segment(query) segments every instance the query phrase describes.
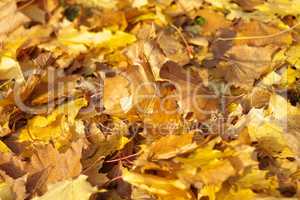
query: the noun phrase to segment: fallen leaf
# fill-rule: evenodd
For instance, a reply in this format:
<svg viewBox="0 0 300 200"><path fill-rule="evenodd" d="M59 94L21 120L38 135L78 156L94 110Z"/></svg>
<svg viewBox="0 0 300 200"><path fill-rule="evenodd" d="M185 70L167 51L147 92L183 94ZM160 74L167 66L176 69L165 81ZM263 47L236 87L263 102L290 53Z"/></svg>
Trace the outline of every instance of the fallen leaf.
<svg viewBox="0 0 300 200"><path fill-rule="evenodd" d="M225 80L234 85L249 88L253 86L255 80L259 79L261 75L265 74L272 69L272 56L276 48L272 46L260 47L252 47L243 45L241 46L235 46L230 49L227 53L228 57L226 59L230 64L229 68L225 75Z"/></svg>
<svg viewBox="0 0 300 200"><path fill-rule="evenodd" d="M204 18L206 22L201 27L203 31L204 35L210 35L215 33L220 29L225 29L229 27L231 22L225 18L223 14L220 12L215 11L210 9L201 9L197 11L197 16L200 16Z"/></svg>
<svg viewBox="0 0 300 200"><path fill-rule="evenodd" d="M52 145L41 146L37 149L34 152L30 159L30 162L26 164L26 170L31 174L39 173L41 171L46 170L47 174L47 178L44 184L51 183L55 183L59 181L64 181L62 180L73 178L79 175L82 169L80 161L83 145L83 141L79 140L73 143L70 148L65 151L67 152L61 153L57 151Z"/></svg>
<svg viewBox="0 0 300 200"><path fill-rule="evenodd" d="M26 190L25 186L26 180L26 174L25 176L14 179L7 175L5 172L1 171L0 172L1 182L2 189L0 193L1 200L2 198L5 200L21 200L25 199L26 195Z"/></svg>
<svg viewBox="0 0 300 200"><path fill-rule="evenodd" d="M76 116L81 108L87 105L87 101L85 99L81 98L62 105L54 110L52 113L47 116L36 116L28 121L27 127L20 130L19 139L20 142L30 141L35 142L33 141L41 142L46 144L51 141L54 142L56 148L60 148L69 143L67 142L74 137L71 131L72 128L75 124L75 120Z"/></svg>
<svg viewBox="0 0 300 200"><path fill-rule="evenodd" d="M240 6L246 11L251 11L255 10L255 7L259 5L264 3L264 1L262 0L234 0L234 2L238 4Z"/></svg>
<svg viewBox="0 0 300 200"><path fill-rule="evenodd" d="M87 181L87 177L83 175L80 175L80 176L73 180L66 180L52 184L48 186L48 191L43 195L38 197L34 197L33 200L49 200L55 198L55 199L64 200L70 199L77 200L87 200L90 198L91 194L97 192L96 188L92 187Z"/></svg>
<svg viewBox="0 0 300 200"><path fill-rule="evenodd" d="M8 1L6 0L2 2L0 6L0 13L1 11L0 18L0 26L2 27L0 32L0 36L4 35L2 34L7 34L13 31L19 27L20 26L29 21L29 18L17 10L17 8L16 1Z"/></svg>
<svg viewBox="0 0 300 200"><path fill-rule="evenodd" d="M193 134L189 133L190 134L185 134L180 136L174 135L167 136L163 137L157 141L152 144L149 149L149 158L152 159L168 159L173 157L179 154L183 154L190 151L194 150L197 146L195 142L193 142Z"/></svg>
<svg viewBox="0 0 300 200"><path fill-rule="evenodd" d="M116 114L117 114L129 111L133 105L133 102L130 82L129 81L127 77L121 75L117 75L117 76L109 78L104 79L103 97L103 101L105 110L105 113Z"/></svg>
<svg viewBox="0 0 300 200"><path fill-rule="evenodd" d="M152 193L160 195L163 198L167 199L171 198L175 193L177 197L172 197L176 199L176 200L193 199L191 194L185 191L187 187L184 183L177 180L167 179L151 175L144 174L140 174L133 172L129 172L128 170L124 169L122 172L122 176L125 181L130 183L137 187L139 187L142 189Z"/></svg>
<svg viewBox="0 0 300 200"><path fill-rule="evenodd" d="M296 46L292 46L287 50L286 55L286 57L287 61L298 69L300 68L300 54L299 56L300 45L294 45Z"/></svg>
<svg viewBox="0 0 300 200"><path fill-rule="evenodd" d="M187 49L180 41L180 39L178 42L178 36L177 38L173 35L172 34L173 30L168 30L170 31L166 31L159 34L157 40L158 44L166 56L167 57L180 65L184 65L188 63L190 59Z"/></svg>
<svg viewBox="0 0 300 200"><path fill-rule="evenodd" d="M0 140L0 152L5 153L10 153L11 151L4 142Z"/></svg>
<svg viewBox="0 0 300 200"><path fill-rule="evenodd" d="M250 21L252 22L241 23L237 25L237 38L241 37L245 37L246 39L242 40L235 40L235 43L239 45L261 46L270 45L270 44L277 45L290 45L292 42L292 38L291 34L287 32L288 33L279 34L277 33L281 33L279 32L282 31L275 26L273 26L257 21ZM268 35L272 35L274 34L278 34L278 35L279 36L276 35L272 37L268 37ZM251 37L254 36L253 40ZM248 36L249 38L248 40L247 38Z"/></svg>

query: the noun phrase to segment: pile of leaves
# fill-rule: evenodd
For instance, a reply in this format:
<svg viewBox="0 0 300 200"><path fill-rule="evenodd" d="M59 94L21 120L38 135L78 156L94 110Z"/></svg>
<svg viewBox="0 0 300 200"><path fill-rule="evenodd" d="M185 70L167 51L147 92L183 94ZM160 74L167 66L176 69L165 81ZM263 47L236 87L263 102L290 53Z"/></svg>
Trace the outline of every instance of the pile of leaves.
<svg viewBox="0 0 300 200"><path fill-rule="evenodd" d="M90 199L107 200L241 200L279 200L300 198L300 32L300 0L44 0L0 0L0 200L22 200L26 199L43 200L86 200Z"/></svg>

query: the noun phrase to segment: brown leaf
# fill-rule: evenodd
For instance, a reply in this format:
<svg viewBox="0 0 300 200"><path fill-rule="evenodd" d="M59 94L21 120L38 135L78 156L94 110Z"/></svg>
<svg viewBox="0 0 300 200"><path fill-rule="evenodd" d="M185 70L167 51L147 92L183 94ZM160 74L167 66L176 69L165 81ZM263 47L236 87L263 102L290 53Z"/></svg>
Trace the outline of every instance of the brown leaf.
<svg viewBox="0 0 300 200"><path fill-rule="evenodd" d="M232 47L233 43L231 40L224 41L220 40L218 40L219 36L221 38L231 38L235 36L236 35L235 31L234 31L230 29L220 29L217 33L216 35L217 39L213 41L210 47L211 50L213 54L213 58L211 59L206 59L203 64L204 66L209 68L217 66L221 59L228 50Z"/></svg>
<svg viewBox="0 0 300 200"><path fill-rule="evenodd" d="M13 31L26 22L30 21L29 20L29 18L25 16L25 15L18 11L17 10L16 2L14 1L5 1L0 3L0 25L1 29L0 32L0 36L4 34L7 34Z"/></svg>
<svg viewBox="0 0 300 200"><path fill-rule="evenodd" d="M275 51L278 48L274 46L258 47L252 47L244 45L234 46L227 52L227 56L226 60L229 64L228 69L225 73L225 77L226 81L234 85L249 88L253 86L255 80L257 80L262 75L272 69L272 56Z"/></svg>
<svg viewBox="0 0 300 200"><path fill-rule="evenodd" d="M153 75L155 80L159 80L159 71L161 67L166 61L167 59L160 48L159 48L158 44L153 41L146 40L146 41L137 42L130 46L126 49L126 54L131 60L134 65L138 65L142 68L136 69L139 73L141 73L142 78L146 80L153 81L153 80L149 78ZM146 70L142 69L146 67L150 67L150 70L149 69L145 71ZM147 71L151 71L151 75L150 76Z"/></svg>
<svg viewBox="0 0 300 200"><path fill-rule="evenodd" d="M237 37L259 37L261 38L245 39L239 40L235 40L235 43L240 45L244 45L246 44L252 46L263 46L271 44L276 45L287 45L291 44L292 40L292 36L289 32L281 34L276 35L272 37L268 37L268 35L270 35L280 33L281 30L274 26L257 21L253 21L249 22L242 22L237 25L236 30L238 33Z"/></svg>
<svg viewBox="0 0 300 200"><path fill-rule="evenodd" d="M181 42L182 40L180 37L173 34L171 34L175 31L172 29L161 32L162 33L158 34L157 42L160 47L165 55L171 60L178 63L178 64L183 65L187 64L189 62L190 58L188 54L187 49Z"/></svg>
<svg viewBox="0 0 300 200"><path fill-rule="evenodd" d="M88 180L92 185L96 186L101 187L110 180L105 176L107 175L99 172L100 168L96 165L89 169L84 172L84 174L88 176Z"/></svg>
<svg viewBox="0 0 300 200"><path fill-rule="evenodd" d="M168 159L173 157L177 155L183 154L187 152L189 152L193 150L197 147L197 144L193 142L193 136L195 136L191 133L185 133L187 134L179 135L172 135L163 137L160 139L151 144L149 151L150 151L149 157L154 160L158 159Z"/></svg>
<svg viewBox="0 0 300 200"><path fill-rule="evenodd" d="M255 6L259 5L264 3L264 0L234 0L232 1L236 3L246 11L251 11L255 10Z"/></svg>
<svg viewBox="0 0 300 200"><path fill-rule="evenodd" d="M173 84L174 84L177 90L177 100L179 105L181 109L184 113L193 113L196 118L201 121L206 119L217 109L218 105L218 101L216 97L206 88L205 88L199 75L199 74L194 71L190 70L190 71L184 69L177 64L171 61L167 61L163 66L160 71L160 77L169 80Z"/></svg>
<svg viewBox="0 0 300 200"><path fill-rule="evenodd" d="M231 24L231 21L230 21L225 18L223 13L215 11L215 10L204 8L206 9L201 9L198 11L197 12L197 16L200 16L204 18L205 20L205 24L202 26L201 27L204 33L204 35L211 35L213 34L220 29L224 29L228 28Z"/></svg>
<svg viewBox="0 0 300 200"><path fill-rule="evenodd" d="M50 13L54 11L59 5L59 0L45 0L41 1L37 1L37 3L39 6L40 7L48 13Z"/></svg>
<svg viewBox="0 0 300 200"><path fill-rule="evenodd" d="M21 159L15 155L11 153L1 153L0 156L0 170L1 170L7 174L9 176L13 178L18 178L25 175L26 174L25 163L26 162L21 161Z"/></svg>
<svg viewBox="0 0 300 200"><path fill-rule="evenodd" d="M16 178L12 178L9 176L4 172L0 170L0 180L2 179L4 181L9 184L10 188L12 191L12 196L14 200L24 200L26 197L26 190L25 186L26 180L27 179L26 175L22 177Z"/></svg>
<svg viewBox="0 0 300 200"><path fill-rule="evenodd" d="M69 149L65 153L61 153L52 146L54 145L50 145L38 147L32 155L30 163L27 163L26 167L26 171L32 174L38 173L43 170L49 170L49 174L47 179L47 183L52 183L66 179L75 177L79 175L81 171L81 164L80 162L83 145L83 140L78 140L77 142L73 143Z"/></svg>
<svg viewBox="0 0 300 200"><path fill-rule="evenodd" d="M262 108L262 107L267 105L270 99L270 97L272 93L268 90L266 88L260 87L254 87L253 90L242 99L242 104L244 108L248 111L252 108Z"/></svg>
<svg viewBox="0 0 300 200"><path fill-rule="evenodd" d="M71 75L67 76L55 76L52 80L48 80L48 82L41 82L35 89L34 93L31 98L32 99L31 104L35 105L39 105L44 104L49 102L53 102L59 100L69 97L73 95L77 92L78 82L80 79L80 77L76 75ZM43 61L38 61L41 62L45 62Z"/></svg>
<svg viewBox="0 0 300 200"><path fill-rule="evenodd" d="M125 13L121 11L103 11L105 12L101 13L101 18L99 15L99 19L97 19L96 23L99 23L99 26L102 27L116 26L116 25L120 27L120 29L124 29L127 27L127 23L125 15ZM94 23L93 25L95 25Z"/></svg>
<svg viewBox="0 0 300 200"><path fill-rule="evenodd" d="M199 84L201 84L201 79L199 75L199 74L194 71L190 71L186 70L175 62L173 61L167 61L162 67L160 70L160 76L163 80L164 79L171 81L173 83L184 84L188 82L194 86L196 86Z"/></svg>
<svg viewBox="0 0 300 200"><path fill-rule="evenodd" d="M38 7L38 6L33 4L33 5L26 6L26 7L21 10L22 13L29 17L32 21L37 22L44 24L46 23L46 21L47 13L43 10Z"/></svg>
<svg viewBox="0 0 300 200"><path fill-rule="evenodd" d="M121 75L115 75L117 76L106 78L104 81L103 101L104 103L105 113L116 114L125 112L131 108L132 106L131 92L130 87L130 83L127 78Z"/></svg>

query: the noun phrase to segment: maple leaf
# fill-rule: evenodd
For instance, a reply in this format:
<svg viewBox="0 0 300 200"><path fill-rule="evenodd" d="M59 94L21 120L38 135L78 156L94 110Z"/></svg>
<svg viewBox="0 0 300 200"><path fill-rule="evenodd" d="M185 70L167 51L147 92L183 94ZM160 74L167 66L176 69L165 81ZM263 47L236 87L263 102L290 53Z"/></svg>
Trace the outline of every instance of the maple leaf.
<svg viewBox="0 0 300 200"><path fill-rule="evenodd" d="M235 46L230 49L226 54L228 55L228 61L231 65L225 75L225 79L230 83L234 85L248 88L253 86L254 81L258 79L262 75L272 69L272 55L277 48L273 46L259 47L253 47L242 45L240 46Z"/></svg>
<svg viewBox="0 0 300 200"><path fill-rule="evenodd" d="M174 98L177 100L182 112L187 113L193 113L198 120L203 121L209 118L210 114L214 113L218 105L218 101L213 94L213 93L209 91L202 85L202 81L198 73L193 71L189 71L184 69L176 63L172 61L167 61L160 70L160 77L164 79L168 80L173 84L174 84L177 90L176 92L177 96Z"/></svg>
<svg viewBox="0 0 300 200"><path fill-rule="evenodd" d="M126 199L191 200L201 199L219 200L251 199L263 200L298 199L300 143L299 130L299 58L298 54L299 38L298 24L299 6L298 0L141 0L79 0L9 1L0 1L0 41L0 198L9 200L16 199ZM57 105L44 114L31 114L19 107L17 94L26 106ZM55 70L55 78L51 80L49 70ZM78 112L88 105L91 112Z"/></svg>
<svg viewBox="0 0 300 200"><path fill-rule="evenodd" d="M1 171L0 172L0 178L1 176L0 182L1 180L0 186L1 184L0 191L0 198L6 200L13 200L13 199L17 200L21 200L25 199L26 195L26 190L25 186L26 180L27 179L26 175L21 177L15 178L15 179L7 175L5 172Z"/></svg>
<svg viewBox="0 0 300 200"><path fill-rule="evenodd" d="M271 15L276 15L276 14L280 16L293 15L299 15L300 3L298 0L291 0L293 1L285 0L272 0L270 1L264 3L264 4L256 6L256 10L257 9L262 12L264 12Z"/></svg>
<svg viewBox="0 0 300 200"><path fill-rule="evenodd" d="M87 1L81 0L76 0L76 2L85 6L91 6L104 8L108 9L112 9L115 8L118 2L117 0L91 0Z"/></svg>
<svg viewBox="0 0 300 200"><path fill-rule="evenodd" d="M160 47L166 56L171 60L172 60L180 65L184 65L188 63L190 59L187 51L185 46L180 42L178 40L178 36L177 38L173 35L170 34L174 31L168 30L159 34L157 41Z"/></svg>
<svg viewBox="0 0 300 200"><path fill-rule="evenodd" d="M149 153L150 153L149 157L152 159L168 159L173 157L179 154L182 154L191 151L197 147L196 143L193 142L193 135L194 134L190 133L189 134L185 134L177 136L175 135L166 136L161 138L153 143L149 148Z"/></svg>
<svg viewBox="0 0 300 200"><path fill-rule="evenodd" d="M4 142L0 140L0 152L4 153L8 153L11 152L11 151Z"/></svg>
<svg viewBox="0 0 300 200"><path fill-rule="evenodd" d="M46 169L45 173L47 173L47 181L44 183L54 183L58 181L75 177L79 175L82 169L80 160L83 147L83 141L79 140L76 142L72 143L71 147L63 153L58 152L52 145L42 146L35 150L31 158L30 162L26 164L25 168L30 174L34 174Z"/></svg>
<svg viewBox="0 0 300 200"><path fill-rule="evenodd" d="M24 79L23 74L20 67L18 62L11 58L7 57L2 57L0 63L0 80L6 80L15 79L21 81L25 80Z"/></svg>
<svg viewBox="0 0 300 200"><path fill-rule="evenodd" d="M48 191L43 195L38 197L34 197L33 200L50 200L54 198L57 199L62 200L66 200L70 199L75 200L87 200L90 198L91 194L97 191L96 188L93 187L86 181L87 177L83 175L79 175L76 179L72 180L66 180L52 184L48 186Z"/></svg>
<svg viewBox="0 0 300 200"><path fill-rule="evenodd" d="M115 114L122 113L126 112L131 109L133 102L131 91L130 83L126 76L118 75L117 76L105 79L104 82L103 101L106 114L107 113Z"/></svg>
<svg viewBox="0 0 300 200"><path fill-rule="evenodd" d="M59 42L64 45L68 45L71 49L77 50L84 49L84 45L90 46L93 47L105 47L105 46L112 49L115 49L119 47L125 46L128 44L132 43L136 40L134 36L128 33L127 33L120 31L116 31L114 34L111 30L105 29L101 32L90 32L86 30L83 28L79 31L73 28L69 27L60 31L58 38L58 42Z"/></svg>
<svg viewBox="0 0 300 200"><path fill-rule="evenodd" d="M223 14L209 9L201 9L197 11L197 15L203 17L206 21L207 22L203 25L201 27L205 35L207 34L208 35L214 34L219 29L225 29L229 27L231 22L228 20L226 20Z"/></svg>
<svg viewBox="0 0 300 200"><path fill-rule="evenodd" d="M239 188L245 188L243 189L250 188L256 190L268 189L273 190L275 191L277 186L275 183L274 178L267 178L267 171L264 171L257 169L254 168L248 171L247 171L245 175L240 177L237 181L232 184L234 184Z"/></svg>
<svg viewBox="0 0 300 200"><path fill-rule="evenodd" d="M7 34L13 31L25 23L29 21L28 17L27 17L22 13L17 10L17 6L16 1L12 1L4 0L5 1L1 1L0 8L0 13L1 11L0 18L0 25L2 28L0 32L0 36L2 36L5 34ZM6 23L9 21L11 23Z"/></svg>
<svg viewBox="0 0 300 200"><path fill-rule="evenodd" d="M126 55L131 59L132 63L142 67L138 69L139 74L140 72L140 77L132 78L134 80L141 77L148 81L152 81L150 76L153 76L155 81L156 80L160 80L159 71L162 66L167 60L166 56L163 53L158 47L157 49L157 44L152 41L148 41L141 42L137 42L129 46L126 50ZM145 65L145 61L147 61L149 65ZM143 68L150 67L150 70L145 69ZM149 76L149 70L151 73Z"/></svg>
<svg viewBox="0 0 300 200"><path fill-rule="evenodd" d="M25 169L25 162L22 161L20 157L17 156L12 153L1 153L0 168L0 170L12 178L19 178L25 175L26 174Z"/></svg>
<svg viewBox="0 0 300 200"><path fill-rule="evenodd" d="M248 189L240 189L242 190L233 191L235 190L230 191L224 195L223 194L218 196L218 198L228 200L237 200L243 198L241 199L249 200L254 199L256 195L255 194L252 190Z"/></svg>
<svg viewBox="0 0 300 200"><path fill-rule="evenodd" d="M285 54L286 54L286 59L287 61L298 69L300 68L300 54L299 56L300 45L294 45L290 47Z"/></svg>
<svg viewBox="0 0 300 200"><path fill-rule="evenodd" d="M43 116L36 116L28 121L27 127L20 130L19 139L20 142L29 141L38 141L43 143L47 143L52 140L58 149L68 143L68 140L72 139L73 135L71 133L71 129L75 124L75 118L77 114L81 108L87 105L87 100L83 99L78 99L62 105L55 109L52 113L45 117Z"/></svg>
<svg viewBox="0 0 300 200"><path fill-rule="evenodd" d="M254 21L254 20L250 22L243 22L239 23L236 30L238 31L237 38L241 37L246 39L240 40L239 39L235 40L236 45L237 44L242 45L246 44L252 46L263 46L272 44L275 45L290 45L292 42L292 37L290 33L285 33L279 34L281 31L282 30L274 26L258 21ZM272 37L268 37L268 35L275 35L273 34L278 34ZM250 38L253 37L253 39Z"/></svg>
<svg viewBox="0 0 300 200"><path fill-rule="evenodd" d="M184 0L178 0L178 4L182 6L185 11L189 12L195 9L195 10L200 8L202 6L203 2L202 0L192 0L188 1Z"/></svg>
<svg viewBox="0 0 300 200"><path fill-rule="evenodd" d="M236 3L240 6L245 10L247 11L251 11L255 10L255 7L259 5L264 3L264 1L262 0L234 0L235 4Z"/></svg>
<svg viewBox="0 0 300 200"><path fill-rule="evenodd" d="M4 200L12 200L13 198L12 192L10 187L7 183L3 182L1 183L0 184L0 198Z"/></svg>
<svg viewBox="0 0 300 200"><path fill-rule="evenodd" d="M133 172L127 171L129 170L124 169L123 171L122 169L122 176L124 180L134 185L135 186L147 191L158 195L163 199L175 198L176 200L193 199L192 195L187 191L187 187L184 183L179 181L180 180L175 180L163 178L156 176L144 174L140 174Z"/></svg>

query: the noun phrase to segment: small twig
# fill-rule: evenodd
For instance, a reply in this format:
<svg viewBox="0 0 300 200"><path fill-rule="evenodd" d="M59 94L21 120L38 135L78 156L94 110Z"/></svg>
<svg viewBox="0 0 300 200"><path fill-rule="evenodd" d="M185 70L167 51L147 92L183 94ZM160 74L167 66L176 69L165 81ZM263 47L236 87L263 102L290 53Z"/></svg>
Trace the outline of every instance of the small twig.
<svg viewBox="0 0 300 200"><path fill-rule="evenodd" d="M282 31L277 32L277 33L261 36L252 36L236 37L223 38L221 37L217 38L216 41L225 41L238 40L242 40L259 39L263 39L276 37L289 32L291 31L300 25L300 22L287 29Z"/></svg>
<svg viewBox="0 0 300 200"><path fill-rule="evenodd" d="M172 25L170 26L176 30L183 41L186 47L186 49L188 53L190 58L192 59L193 57L193 50L191 46L190 46L185 38L181 32L181 30L177 27L175 25L171 24Z"/></svg>
<svg viewBox="0 0 300 200"><path fill-rule="evenodd" d="M31 5L34 1L35 0L31 0L27 2L23 5L21 6L17 9L19 11Z"/></svg>
<svg viewBox="0 0 300 200"><path fill-rule="evenodd" d="M140 151L140 152L133 154L123 157L116 159L105 161L107 163L117 162L120 161L125 160L129 158L134 157L140 154L142 151Z"/></svg>
<svg viewBox="0 0 300 200"><path fill-rule="evenodd" d="M122 176L118 176L110 180L105 183L106 186L111 183L117 180L119 180L123 178Z"/></svg>

